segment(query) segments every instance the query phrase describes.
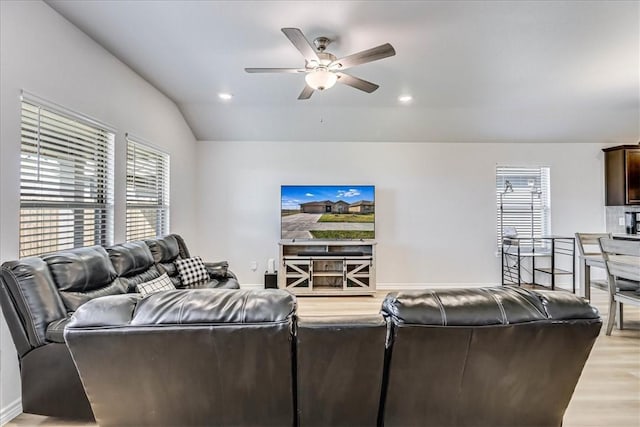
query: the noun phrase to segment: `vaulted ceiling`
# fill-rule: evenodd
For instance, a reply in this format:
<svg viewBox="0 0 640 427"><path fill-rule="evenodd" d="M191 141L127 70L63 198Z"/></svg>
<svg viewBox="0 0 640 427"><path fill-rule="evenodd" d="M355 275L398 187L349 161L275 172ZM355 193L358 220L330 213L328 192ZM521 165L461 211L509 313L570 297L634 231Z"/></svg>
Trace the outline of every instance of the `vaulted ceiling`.
<svg viewBox="0 0 640 427"><path fill-rule="evenodd" d="M640 3L636 1L496 1L153 1L102 1L48 0L48 4L177 103L198 140L341 141L536 142L590 142L637 143L640 139ZM350 69L349 73L381 85L372 95L341 84L301 102L297 98L305 83L301 74L246 74L244 67L304 67L304 59L279 29L285 27L299 27L309 40L322 35L334 40L327 50L340 57L388 42L393 45L398 55ZM409 93L414 100L400 104L398 97ZM234 94L228 102L218 98L219 93Z"/></svg>

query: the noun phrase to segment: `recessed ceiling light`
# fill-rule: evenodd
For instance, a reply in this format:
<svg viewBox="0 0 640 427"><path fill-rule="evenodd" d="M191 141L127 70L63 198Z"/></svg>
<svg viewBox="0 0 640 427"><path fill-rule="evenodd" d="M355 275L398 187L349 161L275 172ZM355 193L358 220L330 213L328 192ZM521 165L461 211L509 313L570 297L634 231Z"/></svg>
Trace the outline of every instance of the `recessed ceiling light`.
<svg viewBox="0 0 640 427"><path fill-rule="evenodd" d="M232 99L233 95L229 93L220 93L219 92L218 97L223 100L228 100Z"/></svg>
<svg viewBox="0 0 640 427"><path fill-rule="evenodd" d="M402 102L403 103L407 103L411 101L413 99L411 95L403 95L398 97L398 101Z"/></svg>

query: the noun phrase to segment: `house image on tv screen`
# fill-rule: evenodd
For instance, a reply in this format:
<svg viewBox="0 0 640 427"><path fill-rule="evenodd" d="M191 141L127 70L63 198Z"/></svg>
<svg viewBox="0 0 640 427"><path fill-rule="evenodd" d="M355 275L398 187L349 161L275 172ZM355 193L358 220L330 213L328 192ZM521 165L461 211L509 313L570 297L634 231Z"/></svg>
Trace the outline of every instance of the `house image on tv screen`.
<svg viewBox="0 0 640 427"><path fill-rule="evenodd" d="M375 235L375 190L374 186L282 186L281 199L281 235L283 239L373 239Z"/></svg>
<svg viewBox="0 0 640 427"><path fill-rule="evenodd" d="M372 201L362 200L349 205L349 207L348 211L351 213L374 213L374 204Z"/></svg>
<svg viewBox="0 0 640 427"><path fill-rule="evenodd" d="M333 202L329 200L323 201L317 201L304 203L300 204L300 209L302 213L343 213L347 212L350 205L346 202L340 200Z"/></svg>
<svg viewBox="0 0 640 427"><path fill-rule="evenodd" d="M374 203L371 201L362 200L351 204L341 200L335 202L328 200L323 201L309 202L300 204L300 209L302 213L374 213Z"/></svg>

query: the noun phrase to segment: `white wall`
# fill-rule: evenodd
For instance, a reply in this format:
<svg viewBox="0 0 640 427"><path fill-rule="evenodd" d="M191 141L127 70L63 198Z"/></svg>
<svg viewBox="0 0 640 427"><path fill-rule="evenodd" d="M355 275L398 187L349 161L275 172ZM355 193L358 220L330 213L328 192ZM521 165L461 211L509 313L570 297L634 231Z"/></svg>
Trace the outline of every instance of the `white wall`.
<svg viewBox="0 0 640 427"><path fill-rule="evenodd" d="M560 144L416 143L198 142L199 231L198 252L208 259L227 259L243 284L262 284L267 258L277 258L280 233L280 186L284 184L372 184L376 186L376 239L378 243L377 281L379 286L434 284L494 284L500 282L500 258L496 256L496 234L495 165L550 165L551 171L552 232L572 235L577 231L604 231L603 155L600 144ZM249 269L252 260L260 264L256 273Z"/></svg>
<svg viewBox="0 0 640 427"><path fill-rule="evenodd" d="M25 2L1 1L0 6L0 144L0 237L0 260L4 261L18 258L20 109L19 90L24 89L41 97L108 123L117 129L115 156L116 191L115 196L115 242L125 241L124 217L126 144L123 133L129 132L148 140L171 154L171 228L181 233L188 242L195 239L194 193L191 188L195 178L193 164L196 144L192 133L174 103L41 1ZM0 322L0 417L6 417L19 407L16 403L20 397L19 374L14 346L3 318Z"/></svg>

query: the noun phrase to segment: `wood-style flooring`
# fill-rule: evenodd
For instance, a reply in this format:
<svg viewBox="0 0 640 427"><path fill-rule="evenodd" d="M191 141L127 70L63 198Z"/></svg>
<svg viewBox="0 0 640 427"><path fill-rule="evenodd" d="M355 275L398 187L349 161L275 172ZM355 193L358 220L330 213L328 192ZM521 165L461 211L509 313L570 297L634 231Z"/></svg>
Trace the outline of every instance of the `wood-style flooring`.
<svg viewBox="0 0 640 427"><path fill-rule="evenodd" d="M625 305L625 330L615 329L611 336L605 336L603 328L583 372L565 416L563 427L640 427L640 308ZM378 292L374 297L314 297L298 298L298 314L303 315L340 315L371 314L379 312L381 303L387 292ZM26 414L21 414L6 426L95 427L95 424L80 423ZM599 309L606 325L607 309L607 294L594 288L592 294L592 303Z"/></svg>

